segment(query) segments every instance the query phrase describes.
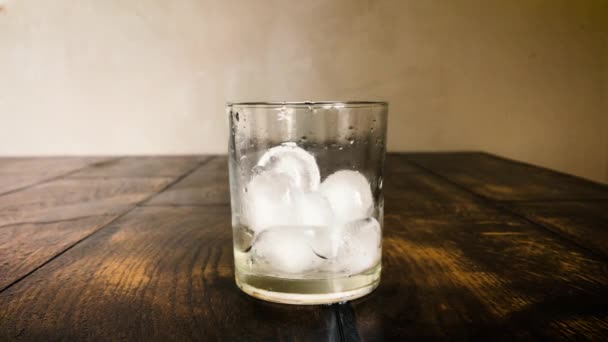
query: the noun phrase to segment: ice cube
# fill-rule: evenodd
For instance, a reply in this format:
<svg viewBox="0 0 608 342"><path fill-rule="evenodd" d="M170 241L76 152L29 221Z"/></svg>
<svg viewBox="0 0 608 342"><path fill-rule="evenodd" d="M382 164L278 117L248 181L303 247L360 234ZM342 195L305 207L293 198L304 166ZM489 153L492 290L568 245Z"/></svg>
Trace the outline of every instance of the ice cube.
<svg viewBox="0 0 608 342"><path fill-rule="evenodd" d="M284 274L292 275L297 274L301 274L307 271L313 270L323 263L324 259L315 254L311 247L311 241L317 233L318 227L306 226L283 226L279 227L275 227L265 230L254 239L251 251L250 257L252 268L263 272L269 274L280 276Z"/></svg>
<svg viewBox="0 0 608 342"><path fill-rule="evenodd" d="M311 240L311 246L314 252L320 257L331 261L336 258L340 247L342 245L341 230L339 226L326 226L324 227L319 227L316 233Z"/></svg>
<svg viewBox="0 0 608 342"><path fill-rule="evenodd" d="M300 192L296 192L294 195L294 206L296 221L288 223L291 225L318 226L329 226L334 220L332 211L328 200L321 194L317 192L308 193Z"/></svg>
<svg viewBox="0 0 608 342"><path fill-rule="evenodd" d="M373 209L373 200L370 185L365 177L360 172L349 170L341 170L332 174L325 179L320 186L320 192L327 198L329 202L336 220L339 224L365 218L371 216Z"/></svg>
<svg viewBox="0 0 608 342"><path fill-rule="evenodd" d="M290 175L296 187L301 190L306 192L315 191L319 188L320 180L320 174L318 166L314 157L305 150L299 147L294 142L287 142L269 149L259 160L257 165L264 170Z"/></svg>
<svg viewBox="0 0 608 342"><path fill-rule="evenodd" d="M341 228L342 241L337 253L336 262L340 269L344 270L350 274L356 274L364 271L374 266L380 261L381 253L381 230L379 222L374 218L368 218L348 223Z"/></svg>
<svg viewBox="0 0 608 342"><path fill-rule="evenodd" d="M254 232L247 227L239 227L233 231L233 240L235 249L242 252L248 251L251 248L254 235Z"/></svg>
<svg viewBox="0 0 608 342"><path fill-rule="evenodd" d="M244 190L242 203L243 219L244 223L253 231L257 233L268 227L288 224L293 221L297 220L293 212L294 192L291 178L285 174L266 171L253 177Z"/></svg>

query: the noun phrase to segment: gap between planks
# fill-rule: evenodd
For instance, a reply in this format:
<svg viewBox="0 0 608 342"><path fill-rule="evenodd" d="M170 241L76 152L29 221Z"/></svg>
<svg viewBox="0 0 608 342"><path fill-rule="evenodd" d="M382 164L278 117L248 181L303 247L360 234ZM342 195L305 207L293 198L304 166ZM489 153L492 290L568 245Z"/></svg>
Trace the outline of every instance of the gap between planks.
<svg viewBox="0 0 608 342"><path fill-rule="evenodd" d="M505 205L514 204L520 201L501 201L493 200L475 192L467 187L444 176L437 172L414 161L408 159L408 162L426 172L432 176L437 178L473 196L490 208L494 209L523 221L548 233L562 241L580 248L591 255L599 259L599 260L608 261L608 257L602 253L596 251L578 242L571 239L562 233L553 229L552 228L534 221L518 213L511 210ZM511 162L511 160L489 154L488 155ZM536 167L522 162L520 163L526 165L533 167ZM579 179L578 177L573 176L571 177ZM578 201L587 201L586 199Z"/></svg>
<svg viewBox="0 0 608 342"><path fill-rule="evenodd" d="M43 184L50 182L68 177L71 175L86 169L93 166L100 165L125 158L126 157L114 157L109 159L91 163L78 168L59 175L38 181L28 185L15 189L10 190L0 194L0 196L4 196L34 187L38 185Z"/></svg>
<svg viewBox="0 0 608 342"><path fill-rule="evenodd" d="M341 341L355 342L362 341L358 333L356 317L354 313L354 310L350 302L343 303L338 303L332 305L338 327L339 335Z"/></svg>
<svg viewBox="0 0 608 342"><path fill-rule="evenodd" d="M158 191L151 194L147 197L127 208L123 213L119 214L113 219L104 225L93 231L89 234L71 244L61 251L51 257L47 260L20 277L10 283L3 288L0 288L0 293L1 293L17 284L35 272L62 255L83 241L116 222L140 206L139 204L146 202L158 194L166 190L192 173L213 159L215 157L210 157L203 160L187 171L183 174L177 177L172 181ZM98 164L99 163L93 163L85 166L49 180L42 181L36 184L41 184L53 180L60 179L90 166ZM69 219L67 220L58 220L57 222L69 221L74 219ZM103 161L100 163L107 162L108 161ZM101 215L93 215L97 217Z"/></svg>

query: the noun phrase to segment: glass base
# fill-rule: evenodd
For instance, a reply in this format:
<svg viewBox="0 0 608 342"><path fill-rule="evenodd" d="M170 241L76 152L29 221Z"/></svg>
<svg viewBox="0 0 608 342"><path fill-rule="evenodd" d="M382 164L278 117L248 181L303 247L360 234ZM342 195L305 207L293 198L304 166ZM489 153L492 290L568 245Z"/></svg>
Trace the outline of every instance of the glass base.
<svg viewBox="0 0 608 342"><path fill-rule="evenodd" d="M237 285L246 293L251 296L267 301L287 304L308 305L337 303L355 299L366 295L373 291L379 284L381 271L381 266L379 265L374 268L364 273L347 277L327 279L292 279L272 277L249 274L236 270L235 277Z"/></svg>

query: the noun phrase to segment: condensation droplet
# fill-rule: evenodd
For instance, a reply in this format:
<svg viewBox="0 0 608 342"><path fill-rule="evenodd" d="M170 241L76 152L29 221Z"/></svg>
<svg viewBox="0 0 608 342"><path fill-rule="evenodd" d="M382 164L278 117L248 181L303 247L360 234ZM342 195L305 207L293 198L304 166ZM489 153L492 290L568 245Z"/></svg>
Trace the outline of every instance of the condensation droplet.
<svg viewBox="0 0 608 342"><path fill-rule="evenodd" d="M240 116L239 118L239 114L240 113L236 112L235 117L236 121L239 122Z"/></svg>
<svg viewBox="0 0 608 342"><path fill-rule="evenodd" d="M348 128L349 130L353 130L355 128L353 126L349 126Z"/></svg>
<svg viewBox="0 0 608 342"><path fill-rule="evenodd" d="M339 150L343 150L343 146L339 146L338 150L339 148Z"/></svg>
<svg viewBox="0 0 608 342"><path fill-rule="evenodd" d="M349 140L349 144L351 144L351 145L355 143L355 139L351 138Z"/></svg>
<svg viewBox="0 0 608 342"><path fill-rule="evenodd" d="M381 176L379 179L378 188L381 190L383 186L383 180Z"/></svg>

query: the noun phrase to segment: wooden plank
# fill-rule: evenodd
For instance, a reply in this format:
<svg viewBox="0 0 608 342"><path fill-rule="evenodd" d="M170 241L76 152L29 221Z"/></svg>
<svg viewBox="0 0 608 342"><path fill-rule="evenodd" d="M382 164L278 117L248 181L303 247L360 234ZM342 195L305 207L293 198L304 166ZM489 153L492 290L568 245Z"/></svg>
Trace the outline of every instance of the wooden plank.
<svg viewBox="0 0 608 342"><path fill-rule="evenodd" d="M89 165L109 160L110 158L57 157L56 157L50 157L46 158L0 158L0 194L5 193L26 187L79 169Z"/></svg>
<svg viewBox="0 0 608 342"><path fill-rule="evenodd" d="M226 340L339 340L339 333L335 314L330 306L290 306L268 303L249 297L236 287L233 276L232 232L229 208L225 206L209 207L141 207L101 230L44 266L19 283L0 293L0 339L11 339L78 340L201 340L205 341Z"/></svg>
<svg viewBox="0 0 608 342"><path fill-rule="evenodd" d="M121 178L128 177L174 177L181 176L201 163L207 157L199 156L154 156L152 157L126 157L95 165L85 169L71 176L73 178L80 178L117 177Z"/></svg>
<svg viewBox="0 0 608 342"><path fill-rule="evenodd" d="M227 157L223 156L216 156L205 163L191 174L156 196L146 203L146 205L171 205L175 206L184 205L229 205L230 201L228 169L228 164Z"/></svg>
<svg viewBox="0 0 608 342"><path fill-rule="evenodd" d="M462 215L466 216L471 215L478 215L488 212L486 205L473 195L463 190L456 188L446 181L432 175L425 173L407 173L405 174L387 174L384 183L384 203L386 212L398 211L402 213L434 215L439 214Z"/></svg>
<svg viewBox="0 0 608 342"><path fill-rule="evenodd" d="M0 228L0 291L37 268L73 244L97 230L117 216L96 216L66 221L37 224L17 224Z"/></svg>
<svg viewBox="0 0 608 342"><path fill-rule="evenodd" d="M415 173L419 173L424 171L417 167L407 160L407 154L391 153L387 153L386 157L384 171L385 169L385 174L396 174Z"/></svg>
<svg viewBox="0 0 608 342"><path fill-rule="evenodd" d="M603 255L608 258L608 201L581 201L577 202L568 201L564 202L528 202L510 203L505 206L530 220L546 227L560 235L564 236L593 251Z"/></svg>
<svg viewBox="0 0 608 342"><path fill-rule="evenodd" d="M113 178L111 179L62 179L42 184L17 192L0 197L0 227L12 224L23 223L32 223L63 220L96 215L109 215L123 212L127 209L166 187L173 178Z"/></svg>
<svg viewBox="0 0 608 342"><path fill-rule="evenodd" d="M608 199L608 187L600 184L526 164L511 161L484 153L414 153L408 155L409 160L474 192L489 199L501 201L528 200L564 200L587 199Z"/></svg>
<svg viewBox="0 0 608 342"><path fill-rule="evenodd" d="M396 209L385 215L383 254L383 276L379 287L373 294L352 303L357 319L359 334L363 340L403 340L408 338L419 339L463 340L470 339L489 340L585 338L595 340L608 339L608 277L605 262L529 223L504 215L482 218L402 214Z"/></svg>

